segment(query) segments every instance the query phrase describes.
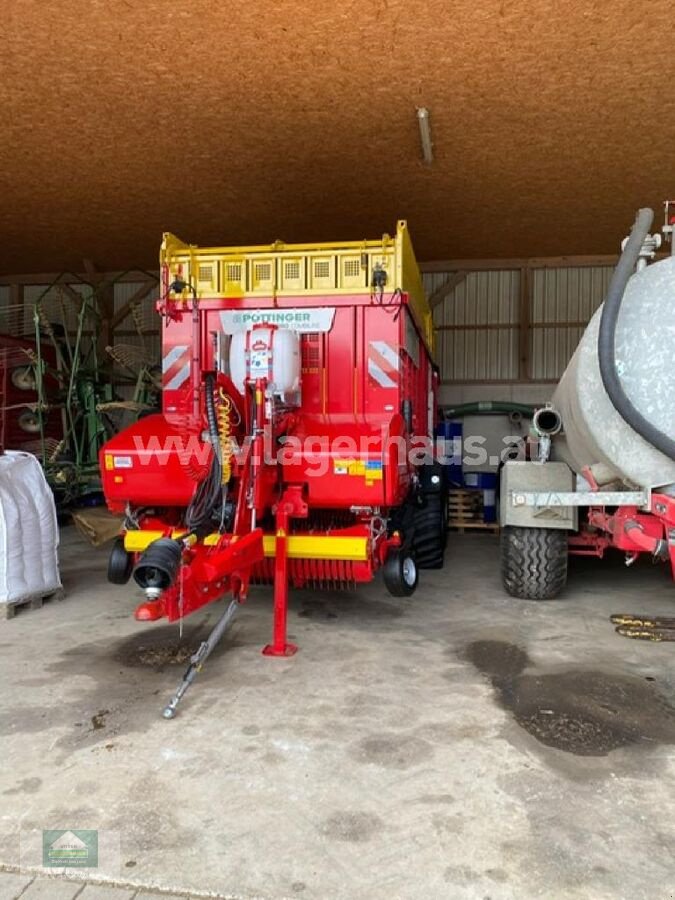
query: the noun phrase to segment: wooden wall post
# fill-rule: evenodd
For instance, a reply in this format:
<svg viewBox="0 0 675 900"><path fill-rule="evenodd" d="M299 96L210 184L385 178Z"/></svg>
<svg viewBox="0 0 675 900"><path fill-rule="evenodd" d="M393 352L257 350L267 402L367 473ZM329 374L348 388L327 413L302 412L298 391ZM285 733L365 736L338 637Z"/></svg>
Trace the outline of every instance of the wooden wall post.
<svg viewBox="0 0 675 900"><path fill-rule="evenodd" d="M531 271L529 267L521 267L520 273L519 333L519 340L518 344L519 356L519 381L530 381L530 330L532 299L532 282Z"/></svg>

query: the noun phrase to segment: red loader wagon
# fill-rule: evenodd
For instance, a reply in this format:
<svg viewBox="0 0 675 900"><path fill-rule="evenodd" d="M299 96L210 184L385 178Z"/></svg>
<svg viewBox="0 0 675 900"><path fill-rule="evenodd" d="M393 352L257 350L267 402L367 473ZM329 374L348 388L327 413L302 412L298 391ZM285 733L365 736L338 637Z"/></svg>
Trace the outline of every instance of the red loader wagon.
<svg viewBox="0 0 675 900"><path fill-rule="evenodd" d="M113 583L126 583L132 574L146 597L136 611L137 619L175 621L228 594L232 601L207 641L197 650L179 690L163 713L168 718L254 583L274 583L274 635L264 654L289 657L298 649L286 640L288 586L348 587L370 581L381 568L386 586L394 596L409 596L417 586L419 568L440 567L444 561L446 500L442 466L434 459L432 442L438 378L432 359L431 317L405 221L398 222L396 234L376 241L199 249L165 233L160 255L162 295L156 306L162 322L163 410L136 423L104 445L99 459L108 508L125 516L124 528L111 553L108 575Z"/></svg>

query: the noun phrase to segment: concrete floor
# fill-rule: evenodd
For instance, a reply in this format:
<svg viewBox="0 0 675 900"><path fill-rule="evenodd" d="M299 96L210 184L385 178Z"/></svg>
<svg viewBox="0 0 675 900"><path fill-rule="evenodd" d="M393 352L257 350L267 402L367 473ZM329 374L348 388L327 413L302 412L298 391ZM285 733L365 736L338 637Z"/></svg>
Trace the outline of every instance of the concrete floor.
<svg viewBox="0 0 675 900"><path fill-rule="evenodd" d="M616 635L607 617L616 611L674 614L672 587L664 568L582 560L575 562L564 600L543 604L514 601L501 591L495 537L451 535L445 570L425 573L414 599L395 600L377 583L354 594L295 593L289 629L302 651L290 660L264 658L259 651L271 631L269 592L257 590L184 702L177 720L165 722L159 714L182 672L184 648L193 646L218 610L186 620L182 652L177 652L178 628L138 624L133 620L134 588L113 588L105 582L106 552L90 550L70 528L64 530L61 562L67 598L0 623L0 867L34 869L41 828L99 828L107 849L93 877L129 888L245 898L454 898L628 898L669 899L675 890L674 712L673 645L631 641Z"/></svg>

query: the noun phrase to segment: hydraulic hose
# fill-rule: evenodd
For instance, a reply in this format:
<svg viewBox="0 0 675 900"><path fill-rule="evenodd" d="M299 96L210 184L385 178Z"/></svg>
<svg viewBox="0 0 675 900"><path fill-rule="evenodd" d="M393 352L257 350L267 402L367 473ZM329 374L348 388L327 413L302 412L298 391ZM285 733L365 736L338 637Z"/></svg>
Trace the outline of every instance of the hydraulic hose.
<svg viewBox="0 0 675 900"><path fill-rule="evenodd" d="M615 342L617 322L626 287L638 261L642 246L649 232L653 219L653 211L647 207L639 211L628 241L614 271L603 307L598 336L598 357L601 377L605 389L614 407L629 426L650 444L670 459L675 461L675 441L657 428L641 414L628 397L622 385L617 371Z"/></svg>
<svg viewBox="0 0 675 900"><path fill-rule="evenodd" d="M535 411L535 407L530 405L507 401L478 401L461 404L451 407L442 407L442 412L445 419L458 418L467 415L494 414L497 413L507 414L513 412L517 412L528 418L532 418Z"/></svg>
<svg viewBox="0 0 675 900"><path fill-rule="evenodd" d="M185 523L190 531L197 532L207 525L216 507L222 500L220 449L218 426L214 400L215 380L213 375L209 373L205 377L205 406L209 432L211 439L213 453L210 471L206 477L198 486L191 503L186 512Z"/></svg>
<svg viewBox="0 0 675 900"><path fill-rule="evenodd" d="M641 525L634 520L628 520L624 526L624 531L626 535L630 537L631 541L644 551L650 553L655 557L667 559L669 555L668 542L660 538L645 533Z"/></svg>
<svg viewBox="0 0 675 900"><path fill-rule="evenodd" d="M214 397L215 384L215 380L213 375L209 373L205 377L205 403L206 413L210 436L213 442L214 449L219 446L217 417L216 416Z"/></svg>

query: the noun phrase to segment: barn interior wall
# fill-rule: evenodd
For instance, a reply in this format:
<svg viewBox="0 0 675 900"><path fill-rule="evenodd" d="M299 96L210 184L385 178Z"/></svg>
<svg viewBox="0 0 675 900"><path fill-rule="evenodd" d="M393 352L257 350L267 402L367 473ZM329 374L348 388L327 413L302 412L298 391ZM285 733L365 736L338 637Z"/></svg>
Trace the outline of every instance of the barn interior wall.
<svg viewBox="0 0 675 900"><path fill-rule="evenodd" d="M449 406L488 400L541 405L549 399L591 316L604 299L612 269L610 261L579 260L573 265L554 265L555 260L540 260L534 265L485 261L485 267L463 272L456 264L428 263L422 265L425 287L432 303L436 338L436 356L441 376L440 405ZM34 335L34 308L38 301L49 321L61 322L72 335L78 325L75 305L57 287L39 283L36 275L32 283L21 285L21 299L12 284L0 284L0 331L29 336ZM157 290L152 290L134 304L136 312L124 311L145 283L126 278L113 284L111 313L117 319L109 337L112 346L137 347L151 362L160 360L159 322L154 307ZM516 424L505 415L481 415L464 417L464 435L483 438L488 457L494 459L511 439L522 435L527 430L527 422ZM466 470L492 468L491 464L467 462ZM70 286L79 295L87 291L82 284ZM122 397L134 389L118 384ZM117 363L112 370L119 375Z"/></svg>
<svg viewBox="0 0 675 900"><path fill-rule="evenodd" d="M575 260L576 264L554 265L554 260L540 260L535 262L519 261L518 265L495 262L486 263L486 268L463 271L460 264L428 264L422 276L432 305L436 340L436 356L441 375L440 406L447 407L482 401L504 401L522 404L541 405L547 402L575 349L586 325L604 299L613 268L609 261ZM491 470L506 446L527 433L529 423L526 419L516 423L506 415L486 415L464 416L465 471ZM485 458L467 454L467 437L485 450Z"/></svg>

